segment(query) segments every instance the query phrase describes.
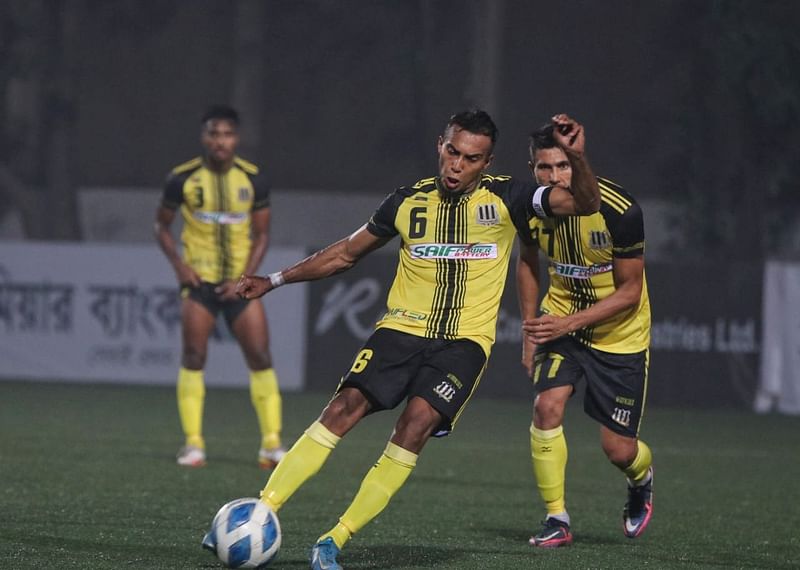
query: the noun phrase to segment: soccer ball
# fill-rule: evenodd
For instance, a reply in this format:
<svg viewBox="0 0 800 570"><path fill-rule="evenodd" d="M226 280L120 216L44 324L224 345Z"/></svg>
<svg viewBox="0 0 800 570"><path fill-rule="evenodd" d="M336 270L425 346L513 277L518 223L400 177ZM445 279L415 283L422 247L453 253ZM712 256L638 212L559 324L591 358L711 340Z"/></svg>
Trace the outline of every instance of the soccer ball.
<svg viewBox="0 0 800 570"><path fill-rule="evenodd" d="M281 530L277 516L267 505L255 498L241 498L223 505L212 520L211 527L202 542L203 547L214 552L223 564L230 568L264 568L277 556L281 543Z"/></svg>

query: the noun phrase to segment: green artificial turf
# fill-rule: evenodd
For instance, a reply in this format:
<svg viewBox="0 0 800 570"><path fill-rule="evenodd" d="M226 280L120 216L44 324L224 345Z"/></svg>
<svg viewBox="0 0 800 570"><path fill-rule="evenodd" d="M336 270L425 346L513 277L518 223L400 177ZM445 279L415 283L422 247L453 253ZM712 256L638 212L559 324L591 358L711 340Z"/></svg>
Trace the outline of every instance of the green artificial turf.
<svg viewBox="0 0 800 570"><path fill-rule="evenodd" d="M621 510L625 495L625 481L600 452L597 425L585 417L577 402L569 408L565 425L570 455L567 479L567 496L575 542L570 548L536 552L526 541L543 516L530 465L529 442L530 402L475 398L451 437L429 441L412 476L386 510L355 537L339 558L345 569L692 568L797 568L800 564L800 418L761 416L739 411L648 409L641 433L654 452L656 473L653 521L644 536L632 542L621 534ZM0 568L148 569L219 568L219 563L198 545L218 506L237 497L256 496L267 478L255 463L259 437L247 390L208 389L205 422L209 464L200 470L177 467L173 457L181 442L174 393L170 388L15 382L0 382ZM320 534L330 528L349 503L367 469L377 460L390 434L396 411L368 417L342 441L320 473L296 494L280 512L284 543L273 568L306 569L308 549ZM327 394L284 394L284 436L289 445L315 417L327 401Z"/></svg>

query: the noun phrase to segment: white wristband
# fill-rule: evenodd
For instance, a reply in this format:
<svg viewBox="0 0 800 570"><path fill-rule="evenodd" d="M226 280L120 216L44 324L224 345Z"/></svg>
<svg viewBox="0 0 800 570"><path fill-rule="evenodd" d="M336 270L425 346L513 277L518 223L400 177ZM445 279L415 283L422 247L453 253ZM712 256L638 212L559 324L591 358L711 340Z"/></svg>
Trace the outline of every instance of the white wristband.
<svg viewBox="0 0 800 570"><path fill-rule="evenodd" d="M284 284L285 282L282 272L278 271L280 272L275 272L267 275L271 283L273 289L277 288Z"/></svg>

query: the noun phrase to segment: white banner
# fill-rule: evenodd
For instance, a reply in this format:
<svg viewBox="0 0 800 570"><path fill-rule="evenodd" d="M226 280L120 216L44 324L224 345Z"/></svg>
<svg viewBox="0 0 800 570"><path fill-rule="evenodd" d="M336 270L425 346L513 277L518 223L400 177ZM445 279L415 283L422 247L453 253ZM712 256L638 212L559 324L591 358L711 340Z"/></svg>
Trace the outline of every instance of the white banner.
<svg viewBox="0 0 800 570"><path fill-rule="evenodd" d="M88 243L68 243L19 242L0 244L0 378L163 384L175 384L180 363L180 322L178 288L173 271L156 245L112 245ZM281 389L298 390L304 386L306 301L306 284L296 284L270 293L264 300L270 326L271 350ZM219 315L215 336L210 340L205 378L209 386L248 386L248 371L239 347L227 329L223 316ZM273 247L259 272L265 273L279 270L306 256L303 248Z"/></svg>
<svg viewBox="0 0 800 570"><path fill-rule="evenodd" d="M766 264L764 276L763 311L763 332L760 383L754 406L755 410L762 413L770 411L774 408L783 413L790 414L800 414L800 263L794 263L771 261Z"/></svg>

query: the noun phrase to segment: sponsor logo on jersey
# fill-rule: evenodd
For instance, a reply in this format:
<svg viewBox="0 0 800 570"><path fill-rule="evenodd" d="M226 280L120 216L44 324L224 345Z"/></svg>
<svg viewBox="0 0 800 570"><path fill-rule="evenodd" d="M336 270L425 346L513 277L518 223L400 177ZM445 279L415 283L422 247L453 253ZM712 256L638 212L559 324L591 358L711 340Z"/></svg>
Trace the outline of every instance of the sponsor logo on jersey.
<svg viewBox="0 0 800 570"><path fill-rule="evenodd" d="M408 251L412 258L425 259L493 259L498 257L497 243L492 243L482 244L478 243L472 244L449 244L429 243L427 244L414 244L409 246Z"/></svg>
<svg viewBox="0 0 800 570"><path fill-rule="evenodd" d="M551 261L550 264L556 274L563 277L578 279L589 279L596 275L608 272L612 270L612 263L602 264L595 264L591 266L582 266L560 263Z"/></svg>
<svg viewBox="0 0 800 570"><path fill-rule="evenodd" d="M197 211L193 213L193 217L198 221L210 224L214 223L219 224L237 224L246 223L248 215L246 212L215 212Z"/></svg>
<svg viewBox="0 0 800 570"><path fill-rule="evenodd" d="M477 206L477 223L481 225L497 225L500 221L498 212L495 204L482 204Z"/></svg>
<svg viewBox="0 0 800 570"><path fill-rule="evenodd" d="M427 314L409 310L404 308L392 308L386 313L384 318L392 318L413 321L423 321L429 318Z"/></svg>

